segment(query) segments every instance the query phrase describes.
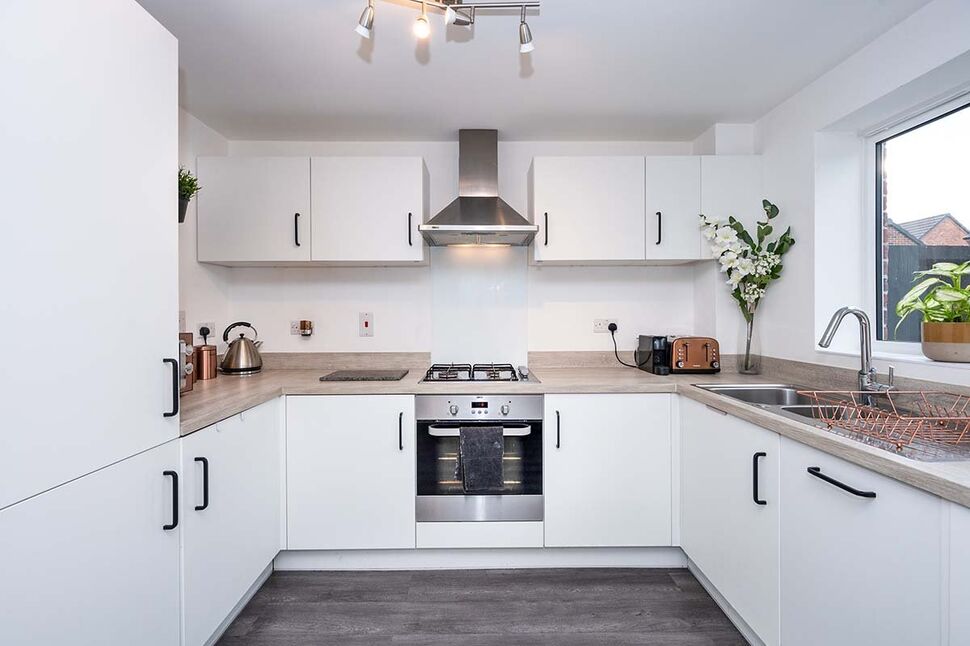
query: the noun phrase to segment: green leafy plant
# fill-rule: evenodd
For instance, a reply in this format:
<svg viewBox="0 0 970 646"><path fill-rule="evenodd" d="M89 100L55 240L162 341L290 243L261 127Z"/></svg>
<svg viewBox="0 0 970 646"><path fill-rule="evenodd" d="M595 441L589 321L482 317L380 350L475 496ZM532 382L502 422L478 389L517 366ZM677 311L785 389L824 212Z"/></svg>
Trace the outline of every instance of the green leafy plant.
<svg viewBox="0 0 970 646"><path fill-rule="evenodd" d="M766 218L757 223L756 235L752 236L733 215L725 222L701 215L703 237L708 241L713 255L718 261L722 271L728 275L728 283L746 321L751 322L755 311L769 284L780 278L783 267L781 258L795 243L790 226L775 240L768 240L773 232L771 221L779 215L779 207L764 199L762 203Z"/></svg>
<svg viewBox="0 0 970 646"><path fill-rule="evenodd" d="M201 189L195 176L185 168L180 166L178 175L179 195L179 199L189 200Z"/></svg>
<svg viewBox="0 0 970 646"><path fill-rule="evenodd" d="M970 322L970 287L962 288L962 277L970 273L970 261L959 264L947 262L934 264L929 270L914 272L915 286L899 300L896 306L896 313L899 318L896 330L911 312L920 312L925 322Z"/></svg>

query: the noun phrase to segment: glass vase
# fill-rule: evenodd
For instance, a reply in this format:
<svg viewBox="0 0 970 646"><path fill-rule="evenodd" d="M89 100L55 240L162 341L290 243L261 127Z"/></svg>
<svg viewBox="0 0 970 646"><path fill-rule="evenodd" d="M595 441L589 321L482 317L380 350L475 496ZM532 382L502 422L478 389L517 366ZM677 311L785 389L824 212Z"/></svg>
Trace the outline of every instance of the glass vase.
<svg viewBox="0 0 970 646"><path fill-rule="evenodd" d="M760 339L755 327L755 316L753 312L740 331L737 349L737 373L751 375L757 375L761 373L762 363Z"/></svg>

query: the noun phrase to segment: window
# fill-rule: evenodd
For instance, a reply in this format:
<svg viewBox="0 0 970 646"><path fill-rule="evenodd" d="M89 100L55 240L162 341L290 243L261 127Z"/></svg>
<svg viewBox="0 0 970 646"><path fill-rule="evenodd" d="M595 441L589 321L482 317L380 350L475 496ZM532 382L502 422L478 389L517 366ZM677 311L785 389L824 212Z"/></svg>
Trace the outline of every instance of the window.
<svg viewBox="0 0 970 646"><path fill-rule="evenodd" d="M938 262L962 262L970 260L970 108L970 103L918 123L901 126L891 135L876 142L876 227L876 290L877 338L883 341L920 342L920 320L918 314L911 314L897 329L896 302L912 288L914 272L925 269Z"/></svg>

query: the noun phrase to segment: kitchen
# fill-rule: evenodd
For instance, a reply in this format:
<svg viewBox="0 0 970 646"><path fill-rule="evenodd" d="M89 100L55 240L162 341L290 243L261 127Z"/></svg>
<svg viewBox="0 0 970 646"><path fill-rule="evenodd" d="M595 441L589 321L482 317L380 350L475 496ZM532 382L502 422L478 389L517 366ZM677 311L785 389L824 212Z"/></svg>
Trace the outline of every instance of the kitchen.
<svg viewBox="0 0 970 646"><path fill-rule="evenodd" d="M535 0L524 2L337 1L13 0L0 7L2 53L7 245L0 327L8 343L0 466L0 639L1 644L734 644L970 644L970 558L959 548L970 539L970 293L960 282L970 260L970 206L961 151L970 134L970 4L963 0L856 0L844 3L753 2L731 7L702 2Z"/></svg>

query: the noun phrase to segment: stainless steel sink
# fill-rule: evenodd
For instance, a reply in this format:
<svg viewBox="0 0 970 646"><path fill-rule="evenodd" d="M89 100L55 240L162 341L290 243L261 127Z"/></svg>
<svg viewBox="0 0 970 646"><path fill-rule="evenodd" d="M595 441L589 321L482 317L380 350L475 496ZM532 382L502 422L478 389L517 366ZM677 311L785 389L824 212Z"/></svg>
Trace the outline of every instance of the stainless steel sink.
<svg viewBox="0 0 970 646"><path fill-rule="evenodd" d="M831 424L830 421L851 420L852 410L838 406L816 406L810 397L799 395L798 391L816 390L789 384L695 384L710 392L757 406L766 411L792 420L810 424L820 429L915 460L934 461L970 460L970 447L960 446L929 445L925 443L913 442L903 446ZM883 408L878 399L871 404L877 408Z"/></svg>
<svg viewBox="0 0 970 646"><path fill-rule="evenodd" d="M788 384L716 384L708 385L698 384L698 386L713 393L733 398L748 403L766 406L783 406L810 405L812 402L810 398L798 394L798 390L810 390L810 389Z"/></svg>

